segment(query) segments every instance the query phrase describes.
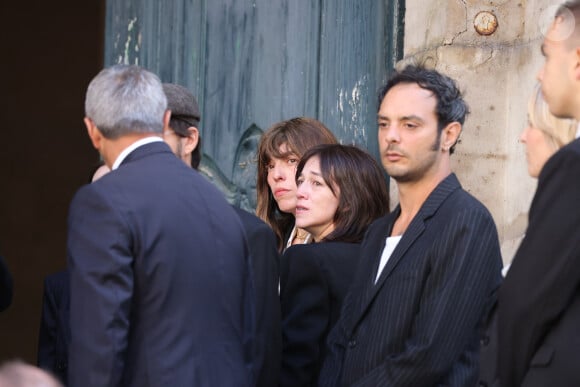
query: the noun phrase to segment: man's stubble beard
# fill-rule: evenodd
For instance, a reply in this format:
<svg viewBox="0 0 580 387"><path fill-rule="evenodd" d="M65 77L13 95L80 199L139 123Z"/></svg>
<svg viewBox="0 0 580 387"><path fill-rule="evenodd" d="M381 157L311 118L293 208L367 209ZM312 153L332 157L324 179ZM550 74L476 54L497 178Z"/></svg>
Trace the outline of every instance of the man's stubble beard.
<svg viewBox="0 0 580 387"><path fill-rule="evenodd" d="M418 169L410 170L400 174L395 173L391 174L386 166L384 167L388 175L392 178L398 183L405 183L415 181L419 181L424 177L425 173L435 162L437 158L437 155L440 150L440 145L441 131L437 130L437 135L435 140L429 148L428 150L431 152L431 156L426 160L424 160L429 162L420 165ZM402 152L396 148L392 148L389 144L388 150L396 150L404 156L406 156L406 152Z"/></svg>

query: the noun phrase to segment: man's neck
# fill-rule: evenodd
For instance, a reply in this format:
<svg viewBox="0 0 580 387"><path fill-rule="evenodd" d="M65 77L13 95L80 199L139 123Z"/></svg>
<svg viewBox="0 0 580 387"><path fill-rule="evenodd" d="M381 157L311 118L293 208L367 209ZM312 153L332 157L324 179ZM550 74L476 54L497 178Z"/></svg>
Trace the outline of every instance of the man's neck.
<svg viewBox="0 0 580 387"><path fill-rule="evenodd" d="M124 150L137 141L149 137L160 137L160 135L153 133L136 133L134 134L128 134L115 139L105 139L104 146L101 153L103 159L108 167L112 168L113 164L118 157Z"/></svg>
<svg viewBox="0 0 580 387"><path fill-rule="evenodd" d="M428 197L439 184L451 173L451 169L444 169L433 175L425 177L419 181L405 182L397 182L399 198L399 203L401 211L396 221L391 235L394 236L403 234Z"/></svg>

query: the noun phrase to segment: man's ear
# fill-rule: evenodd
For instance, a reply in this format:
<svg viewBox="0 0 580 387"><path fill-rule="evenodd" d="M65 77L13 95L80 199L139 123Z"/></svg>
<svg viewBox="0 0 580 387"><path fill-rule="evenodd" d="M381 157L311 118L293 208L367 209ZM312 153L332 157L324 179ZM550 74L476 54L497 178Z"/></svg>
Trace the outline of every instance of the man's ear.
<svg viewBox="0 0 580 387"><path fill-rule="evenodd" d="M87 129L87 132L95 149L99 150L101 149L102 141L102 137L103 137L101 133L98 129L97 127L91 119L85 116L84 121L85 125Z"/></svg>
<svg viewBox="0 0 580 387"><path fill-rule="evenodd" d="M185 138L185 145L184 149L186 154L190 154L191 153L197 148L199 141L199 132L197 128L193 126L192 126L188 128L189 135Z"/></svg>
<svg viewBox="0 0 580 387"><path fill-rule="evenodd" d="M448 151L457 141L461 133L462 129L462 125L458 122L449 123L443 130L441 137L441 146L444 151Z"/></svg>

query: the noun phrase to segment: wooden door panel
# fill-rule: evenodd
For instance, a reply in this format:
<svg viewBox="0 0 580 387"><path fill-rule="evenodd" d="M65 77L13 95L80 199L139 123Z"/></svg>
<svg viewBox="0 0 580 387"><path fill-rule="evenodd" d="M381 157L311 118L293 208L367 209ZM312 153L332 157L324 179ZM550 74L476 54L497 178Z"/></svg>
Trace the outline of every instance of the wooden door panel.
<svg viewBox="0 0 580 387"><path fill-rule="evenodd" d="M343 143L354 143L366 148L376 155L376 92L394 62L402 53L402 47L393 43L401 41L400 29L403 0L378 2L374 0L178 0L165 1L148 0L126 0L107 2L106 47L106 64L121 63L139 64L157 73L164 82L175 82L188 87L198 99L202 115L200 127L204 157L201 170L224 191L229 201L251 210L254 203L255 165L251 165L251 147L256 146L259 135L275 122L302 115L317 118L326 124Z"/></svg>

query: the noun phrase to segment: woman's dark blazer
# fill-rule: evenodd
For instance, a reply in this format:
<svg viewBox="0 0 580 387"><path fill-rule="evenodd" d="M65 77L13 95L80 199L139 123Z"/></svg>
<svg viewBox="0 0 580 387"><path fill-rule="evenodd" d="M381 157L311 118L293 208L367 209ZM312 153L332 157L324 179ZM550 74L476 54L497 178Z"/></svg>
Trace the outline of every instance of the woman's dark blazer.
<svg viewBox="0 0 580 387"><path fill-rule="evenodd" d="M318 375L326 353L326 336L339 317L343 300L353 279L358 261L360 244L339 242L323 242L303 245L293 245L285 251L281 261L281 292L283 347L282 366L279 386L317 386Z"/></svg>

